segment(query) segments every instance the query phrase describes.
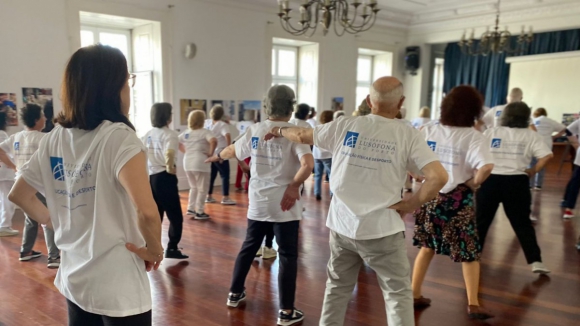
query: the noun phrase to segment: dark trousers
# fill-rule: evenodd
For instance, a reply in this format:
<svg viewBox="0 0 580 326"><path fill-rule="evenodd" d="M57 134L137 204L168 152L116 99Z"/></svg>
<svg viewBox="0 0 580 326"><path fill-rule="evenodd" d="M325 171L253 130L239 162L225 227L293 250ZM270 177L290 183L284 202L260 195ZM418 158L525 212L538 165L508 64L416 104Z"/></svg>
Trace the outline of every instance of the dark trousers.
<svg viewBox="0 0 580 326"><path fill-rule="evenodd" d="M572 176L567 185L563 200L560 206L566 208L574 209L576 204L577 199L580 189L580 166L574 164L574 168Z"/></svg>
<svg viewBox="0 0 580 326"><path fill-rule="evenodd" d="M537 242L535 231L530 220L531 206L531 193L529 187L529 179L527 175L496 175L492 174L482 185L476 195L476 217L480 243L483 250L488 230L492 223L500 203L502 203L508 219L523 249L528 264L535 262L541 262L541 252Z"/></svg>
<svg viewBox="0 0 580 326"><path fill-rule="evenodd" d="M248 225L246 238L238 255L235 264L233 277L230 292L235 293L242 293L245 289L244 284L252 263L258 250L261 246L264 237L272 225L277 240L279 260L278 286L279 294L279 303L280 309L294 309L297 269L298 243L299 221L293 221L281 223L264 222L248 220Z"/></svg>
<svg viewBox="0 0 580 326"><path fill-rule="evenodd" d="M155 202L156 202L162 222L165 212L170 222L169 233L168 231L169 240L167 249L177 249L182 236L183 222L183 218L178 190L178 181L176 175L170 174L164 171L150 176L150 182Z"/></svg>
<svg viewBox="0 0 580 326"><path fill-rule="evenodd" d="M266 230L265 241L265 246L269 248L272 248L273 246L274 232L274 228L272 223L271 223L272 225Z"/></svg>
<svg viewBox="0 0 580 326"><path fill-rule="evenodd" d="M141 314L124 317L111 317L90 313L85 311L72 302L67 299L69 326L141 326L152 325L152 312L150 311Z"/></svg>
<svg viewBox="0 0 580 326"><path fill-rule="evenodd" d="M218 171L220 175L222 180L222 196L229 196L230 171L229 161L226 160L222 162L213 162L211 166L211 170L210 185L208 195L212 195L213 191L214 183L218 173Z"/></svg>

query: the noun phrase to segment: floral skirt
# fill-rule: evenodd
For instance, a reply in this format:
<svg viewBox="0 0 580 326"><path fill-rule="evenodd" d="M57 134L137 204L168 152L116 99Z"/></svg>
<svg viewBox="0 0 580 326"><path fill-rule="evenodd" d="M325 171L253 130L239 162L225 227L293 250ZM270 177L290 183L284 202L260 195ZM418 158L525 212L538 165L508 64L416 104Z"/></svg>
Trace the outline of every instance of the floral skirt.
<svg viewBox="0 0 580 326"><path fill-rule="evenodd" d="M415 222L413 242L414 246L433 249L438 254L448 255L455 262L466 262L479 261L481 250L476 224L473 193L471 189L462 183L447 194L440 194L433 200L424 204L421 208L414 212Z"/></svg>

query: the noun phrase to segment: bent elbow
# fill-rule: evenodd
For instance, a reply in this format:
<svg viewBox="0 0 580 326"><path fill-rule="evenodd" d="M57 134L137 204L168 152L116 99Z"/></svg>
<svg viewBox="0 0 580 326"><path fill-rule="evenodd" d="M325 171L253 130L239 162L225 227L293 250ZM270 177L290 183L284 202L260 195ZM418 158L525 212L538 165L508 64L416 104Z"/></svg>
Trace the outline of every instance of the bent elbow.
<svg viewBox="0 0 580 326"><path fill-rule="evenodd" d="M11 191L8 196L8 200L13 203L19 206L17 202L18 196L17 196Z"/></svg>

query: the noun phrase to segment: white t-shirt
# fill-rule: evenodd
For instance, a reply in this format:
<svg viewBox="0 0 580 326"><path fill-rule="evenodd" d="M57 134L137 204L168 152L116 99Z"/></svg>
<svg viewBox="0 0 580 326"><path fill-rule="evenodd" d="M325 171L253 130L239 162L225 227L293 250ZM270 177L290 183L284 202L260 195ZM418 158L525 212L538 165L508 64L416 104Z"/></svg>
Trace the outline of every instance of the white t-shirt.
<svg viewBox="0 0 580 326"><path fill-rule="evenodd" d="M177 157L179 140L178 139L178 134L176 131L172 130L167 127L161 128L153 128L142 137L142 140L148 150L148 162L149 174L152 175L166 171L166 163L165 156L168 150L172 149Z"/></svg>
<svg viewBox="0 0 580 326"><path fill-rule="evenodd" d="M313 128L314 128L318 125L318 121L314 118L309 118L311 119L307 119L306 122Z"/></svg>
<svg viewBox="0 0 580 326"><path fill-rule="evenodd" d="M549 147L545 143L540 135L535 131L525 128L494 127L485 131L484 136L486 137L487 145L490 149L494 163L492 174L501 175L519 175L526 174L525 171L528 167L533 156L534 157L540 159L552 153Z"/></svg>
<svg viewBox="0 0 580 326"><path fill-rule="evenodd" d="M388 207L401 201L402 193L408 170L416 172L429 163L438 160L437 156L432 152L419 132L396 120L372 114L362 117L347 117L316 127L314 131L314 145L333 152L331 179L331 189L334 195L329 210L327 225L330 229L349 238L361 240L382 238L405 230L405 225L398 213Z"/></svg>
<svg viewBox="0 0 580 326"><path fill-rule="evenodd" d="M431 120L431 118L425 118L417 117L411 121L411 125L412 124L414 128L418 129L427 123L429 123Z"/></svg>
<svg viewBox="0 0 580 326"><path fill-rule="evenodd" d="M395 119L395 120L400 122L408 126L409 127L414 128L413 124L409 121L403 118L404 119Z"/></svg>
<svg viewBox="0 0 580 326"><path fill-rule="evenodd" d="M217 145L216 149L213 154L215 155L221 151L228 146L225 136L230 133L230 126L226 123L222 121L219 121L214 124L212 119L206 119L205 123L204 128L211 131L217 140Z"/></svg>
<svg viewBox="0 0 580 326"><path fill-rule="evenodd" d="M537 129L537 133L541 135L547 145L551 148L553 144L552 133L559 132L567 128L566 126L556 121L545 116L540 116L533 119L533 123Z"/></svg>
<svg viewBox="0 0 580 326"><path fill-rule="evenodd" d="M15 177L15 171L8 167L2 162L0 162L0 181L13 181ZM4 131L0 130L0 144L2 143L9 138L8 134ZM12 151L5 151L8 155L10 158L12 155Z"/></svg>
<svg viewBox="0 0 580 326"><path fill-rule="evenodd" d="M571 133L577 136L580 135L580 120L576 120L566 127ZM580 166L580 146L577 150L576 156L574 162L574 164Z"/></svg>
<svg viewBox="0 0 580 326"><path fill-rule="evenodd" d="M455 127L440 125L435 125L431 126L425 126L421 131L428 145L438 156L441 163L449 175L448 183L440 190L440 193L448 193L474 176L474 170L478 169L487 164L493 163L488 144L482 133L470 127Z"/></svg>
<svg viewBox="0 0 580 326"><path fill-rule="evenodd" d="M204 129L193 130L189 129L179 135L179 141L185 148L185 150L183 162L185 171L211 172L211 163L205 163L205 160L213 153L209 153L210 145L209 141L215 137L211 131Z"/></svg>
<svg viewBox="0 0 580 326"><path fill-rule="evenodd" d="M313 128L310 123L304 120L301 120L299 119L294 118L290 120L289 123L301 128Z"/></svg>
<svg viewBox="0 0 580 326"><path fill-rule="evenodd" d="M236 123L236 127L239 133L240 134L242 134L252 125L256 123L252 121L242 121Z"/></svg>
<svg viewBox="0 0 580 326"><path fill-rule="evenodd" d="M504 109L507 105L499 105L501 106L496 106L488 110L483 117L482 120L487 128L490 128L500 126L500 124L499 119Z"/></svg>
<svg viewBox="0 0 580 326"><path fill-rule="evenodd" d="M24 165L32 156L37 150L42 139L46 134L39 131L29 130L23 130L11 136L0 144L0 148L13 157L17 169L19 172Z"/></svg>
<svg viewBox="0 0 580 326"><path fill-rule="evenodd" d="M283 138L276 138L266 142L263 137L274 127L294 127L290 124L285 122L276 122L268 120L251 126L242 137L235 142L236 157L241 160L251 157L252 161L251 168L251 175L249 189L249 204L247 216L251 220L271 222L284 222L296 220L300 220L302 215L302 201L298 200L290 210L285 212L281 210L280 204L287 187L293 180L301 166L300 160L303 156L311 153L310 147L306 145L293 143Z"/></svg>
<svg viewBox="0 0 580 326"><path fill-rule="evenodd" d="M62 261L54 282L58 290L68 299L87 312L115 317L122 317L146 312L152 309L150 285L143 260L126 249L125 244L132 243L139 247L145 246L145 242L139 230L137 212L129 196L118 180L119 173L126 163L136 155L146 150L134 131L124 124L106 121L94 130L66 129L58 126L41 141L39 149L22 169L22 178L45 196L55 232L55 242L61 251Z"/></svg>
<svg viewBox="0 0 580 326"><path fill-rule="evenodd" d="M312 150L314 159L328 159L332 158L332 152L320 148L314 145Z"/></svg>

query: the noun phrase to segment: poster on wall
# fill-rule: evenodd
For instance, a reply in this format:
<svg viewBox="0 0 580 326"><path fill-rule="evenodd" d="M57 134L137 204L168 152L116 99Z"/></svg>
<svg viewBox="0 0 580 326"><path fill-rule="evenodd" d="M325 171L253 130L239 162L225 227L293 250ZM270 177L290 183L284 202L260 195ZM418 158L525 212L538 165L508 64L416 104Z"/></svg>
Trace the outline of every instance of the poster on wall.
<svg viewBox="0 0 580 326"><path fill-rule="evenodd" d="M230 118L227 120L236 121L237 118L236 113L236 105L235 101L231 100L212 100L211 103L211 107L215 106L216 105L221 105L224 109L224 113Z"/></svg>
<svg viewBox="0 0 580 326"><path fill-rule="evenodd" d="M7 126L18 126L17 104L16 106L17 101L17 97L16 93L0 93L0 111L5 112L7 117Z"/></svg>
<svg viewBox="0 0 580 326"><path fill-rule="evenodd" d="M244 121L244 112L247 110L252 110L256 111L256 113L254 117L256 122L260 122L261 120L261 113L262 105L261 101L249 100L243 100L245 101L240 101L239 105L238 116L238 121Z"/></svg>
<svg viewBox="0 0 580 326"><path fill-rule="evenodd" d="M180 125L184 126L188 126L187 120L189 113L194 110L201 110L207 113L207 101L199 99L180 99Z"/></svg>
<svg viewBox="0 0 580 326"><path fill-rule="evenodd" d="M333 97L332 99L331 110L334 111L342 111L344 108L344 98L342 97Z"/></svg>
<svg viewBox="0 0 580 326"><path fill-rule="evenodd" d="M563 124L566 126L570 125L573 122L577 120L580 116L580 114L576 113L570 113L568 114L563 114L562 123Z"/></svg>
<svg viewBox="0 0 580 326"><path fill-rule="evenodd" d="M54 113L52 92L52 88L22 88L23 101L24 105L29 104L35 104L39 105L42 109L46 118L46 123L45 128L41 131L46 132L50 132L54 127L53 118L54 120Z"/></svg>

